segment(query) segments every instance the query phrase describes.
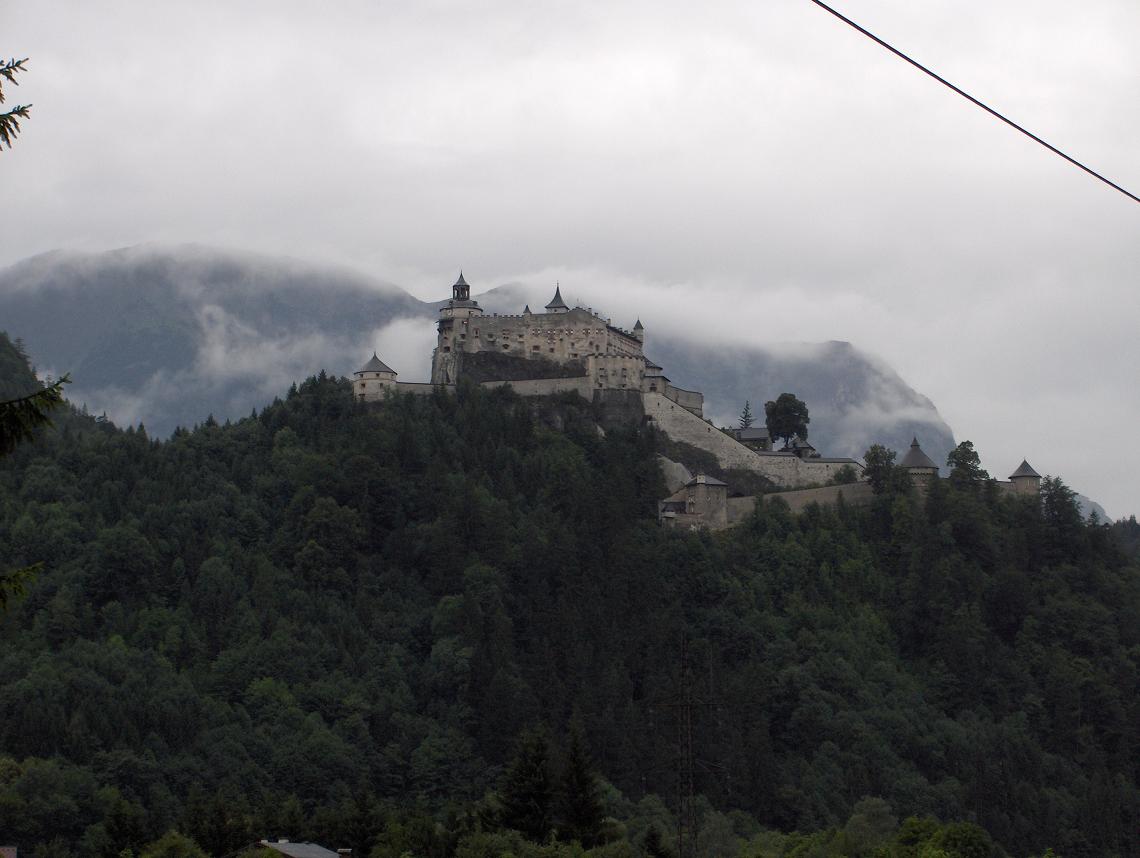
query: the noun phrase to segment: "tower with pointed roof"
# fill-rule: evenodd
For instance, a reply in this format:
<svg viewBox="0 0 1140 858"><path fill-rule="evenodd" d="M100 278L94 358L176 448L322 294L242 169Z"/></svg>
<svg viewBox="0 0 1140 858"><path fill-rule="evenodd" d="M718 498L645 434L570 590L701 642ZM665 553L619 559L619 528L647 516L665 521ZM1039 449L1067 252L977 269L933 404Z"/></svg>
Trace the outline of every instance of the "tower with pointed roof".
<svg viewBox="0 0 1140 858"><path fill-rule="evenodd" d="M936 463L922 450L915 436L908 451L898 464L907 469L913 484L919 489L923 489L933 480L937 478L939 469Z"/></svg>
<svg viewBox="0 0 1140 858"><path fill-rule="evenodd" d="M1008 477L1014 494L1023 495L1038 495L1040 491L1041 476L1023 459L1021 465Z"/></svg>
<svg viewBox="0 0 1140 858"><path fill-rule="evenodd" d="M560 284L556 284L556 291L551 301L544 307L549 313L556 314L568 313L570 309L563 300L560 293Z"/></svg>
<svg viewBox="0 0 1140 858"><path fill-rule="evenodd" d="M353 390L354 396L360 401L366 401L380 399L397 388L397 372L382 362L374 351L370 360L360 369L354 373Z"/></svg>
<svg viewBox="0 0 1140 858"><path fill-rule="evenodd" d="M437 326L438 331L436 351L433 355L431 384L455 384L459 374L458 354L468 349L468 342L478 335L478 323L484 312L476 300L471 299L469 286L461 270L458 278L452 288L452 297L440 309L440 316Z"/></svg>

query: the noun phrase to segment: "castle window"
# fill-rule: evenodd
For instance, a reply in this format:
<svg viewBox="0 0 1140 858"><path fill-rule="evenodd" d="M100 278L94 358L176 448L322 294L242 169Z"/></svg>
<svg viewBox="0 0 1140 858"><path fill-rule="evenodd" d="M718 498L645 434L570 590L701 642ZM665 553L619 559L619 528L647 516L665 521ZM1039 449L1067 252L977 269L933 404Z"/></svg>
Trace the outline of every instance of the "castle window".
<svg viewBox="0 0 1140 858"><path fill-rule="evenodd" d="M550 347L549 350L550 353L554 353L555 350L554 347Z"/></svg>
<svg viewBox="0 0 1140 858"><path fill-rule="evenodd" d="M477 328L475 329L474 330L474 334L477 338L479 335L479 329Z"/></svg>
<svg viewBox="0 0 1140 858"><path fill-rule="evenodd" d="M443 350L446 354L446 352L450 352L451 350L450 346L444 345Z"/></svg>
<svg viewBox="0 0 1140 858"><path fill-rule="evenodd" d="M570 357L573 358L577 358L579 357L578 353L571 353Z"/></svg>
<svg viewBox="0 0 1140 858"><path fill-rule="evenodd" d="M540 351L540 347L539 345L535 345L533 346L532 347L532 352L536 352Z"/></svg>
<svg viewBox="0 0 1140 858"><path fill-rule="evenodd" d="M505 343L501 346L503 350L508 350L510 349L510 345L509 343Z"/></svg>

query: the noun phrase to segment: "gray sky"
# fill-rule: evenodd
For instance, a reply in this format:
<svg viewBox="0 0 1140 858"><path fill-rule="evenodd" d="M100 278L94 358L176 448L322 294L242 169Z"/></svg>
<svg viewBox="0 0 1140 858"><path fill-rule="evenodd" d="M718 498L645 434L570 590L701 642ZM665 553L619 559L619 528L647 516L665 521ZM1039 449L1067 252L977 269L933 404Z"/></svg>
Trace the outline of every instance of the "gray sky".
<svg viewBox="0 0 1140 858"><path fill-rule="evenodd" d="M990 471L1004 478L1023 458L1104 504L1112 516L1138 511L1140 396L1140 207L973 107L805 0L508 3L378 2L69 2L9 0L0 9L0 54L32 58L9 102L36 105L14 149L0 154L0 191L9 208L0 237L0 265L53 248L98 250L150 241L195 241L344 264L404 286L421 297L442 297L460 265L477 291L508 281L563 284L564 292L645 321L653 336L691 328L710 338L759 341L844 339L881 356L937 405L960 439L973 439ZM1140 4L1134 0L965 2L958 0L835 0L841 11L1135 193L1140 193Z"/></svg>

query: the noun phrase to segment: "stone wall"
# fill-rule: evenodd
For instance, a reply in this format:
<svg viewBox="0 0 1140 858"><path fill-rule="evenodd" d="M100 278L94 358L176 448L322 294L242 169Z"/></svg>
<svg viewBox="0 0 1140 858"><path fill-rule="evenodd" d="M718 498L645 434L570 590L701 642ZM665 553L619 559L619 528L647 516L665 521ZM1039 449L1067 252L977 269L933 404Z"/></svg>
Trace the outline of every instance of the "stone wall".
<svg viewBox="0 0 1140 858"><path fill-rule="evenodd" d="M781 499L787 503L792 512L800 512L813 502L823 505L834 505L842 493L845 503L852 505L863 505L869 503L874 495L870 483L860 482L837 486L827 486L816 488L774 493L765 495L765 500Z"/></svg>
<svg viewBox="0 0 1140 858"><path fill-rule="evenodd" d="M398 392L416 395L431 395L437 387L447 391L454 391L454 385L434 385L430 383L404 382L397 382L394 387Z"/></svg>
<svg viewBox="0 0 1140 858"><path fill-rule="evenodd" d="M850 465L859 473L862 468L854 461L842 459L803 460L790 453L754 451L710 424L667 396L659 393L644 393L645 412L669 438L698 447L714 455L719 466L724 470L741 469L759 474L778 486L790 488L826 483L845 465Z"/></svg>
<svg viewBox="0 0 1140 858"><path fill-rule="evenodd" d="M666 397L699 417L703 417L703 393L696 391L691 391L680 388L666 382L664 392Z"/></svg>
<svg viewBox="0 0 1140 858"><path fill-rule="evenodd" d="M558 393L575 392L587 400L591 400L593 393L593 384L590 378L581 377L579 378L554 378L524 379L508 381L483 381L480 386L491 388L505 385L522 396L544 396Z"/></svg>

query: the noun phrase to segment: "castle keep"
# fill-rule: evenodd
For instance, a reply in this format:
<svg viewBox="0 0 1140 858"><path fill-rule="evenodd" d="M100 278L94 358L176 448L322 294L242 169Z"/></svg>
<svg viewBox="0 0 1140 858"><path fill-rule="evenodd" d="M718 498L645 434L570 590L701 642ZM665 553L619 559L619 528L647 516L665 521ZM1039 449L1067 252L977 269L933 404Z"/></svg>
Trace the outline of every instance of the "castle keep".
<svg viewBox="0 0 1140 858"><path fill-rule="evenodd" d="M647 360L643 352L644 328L639 319L630 331L618 327L589 308L569 307L562 298L559 286L542 313L533 313L527 305L519 315L486 314L470 296L470 288L461 274L452 288L452 297L439 313L437 345L433 355L431 383L437 385L451 385L462 375L480 382L510 383L520 391L529 395L574 390L591 399L595 390L619 390L660 393L698 416L703 414L703 397L699 393L674 387L663 374L662 368Z"/></svg>

